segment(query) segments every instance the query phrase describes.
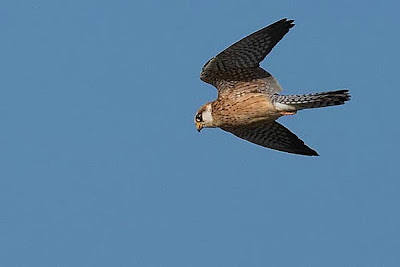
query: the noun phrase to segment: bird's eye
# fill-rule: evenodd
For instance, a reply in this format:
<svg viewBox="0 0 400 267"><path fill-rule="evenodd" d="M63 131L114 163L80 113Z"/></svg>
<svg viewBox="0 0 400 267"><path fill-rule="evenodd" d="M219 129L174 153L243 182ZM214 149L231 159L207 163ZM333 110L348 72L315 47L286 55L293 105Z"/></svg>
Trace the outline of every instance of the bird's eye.
<svg viewBox="0 0 400 267"><path fill-rule="evenodd" d="M201 122L202 120L202 114L200 113L199 112L196 116L196 120L197 122Z"/></svg>

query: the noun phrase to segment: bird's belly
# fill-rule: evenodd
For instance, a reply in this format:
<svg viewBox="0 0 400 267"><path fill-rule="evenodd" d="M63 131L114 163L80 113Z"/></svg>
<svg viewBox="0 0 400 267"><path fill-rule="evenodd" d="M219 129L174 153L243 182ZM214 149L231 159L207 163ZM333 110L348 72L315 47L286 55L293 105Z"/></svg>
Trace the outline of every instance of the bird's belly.
<svg viewBox="0 0 400 267"><path fill-rule="evenodd" d="M234 103L229 103L222 109L220 113L222 121L225 126L240 126L263 121L267 122L271 122L275 120L281 116L281 113L278 111L270 100L269 97L263 94L255 94L251 95L246 95L238 99Z"/></svg>
<svg viewBox="0 0 400 267"><path fill-rule="evenodd" d="M274 110L266 109L262 110L254 109L250 109L248 110L244 110L241 112L234 115L234 118L237 124L240 125L247 124L264 121L267 122L271 122L275 120L280 117L280 114Z"/></svg>

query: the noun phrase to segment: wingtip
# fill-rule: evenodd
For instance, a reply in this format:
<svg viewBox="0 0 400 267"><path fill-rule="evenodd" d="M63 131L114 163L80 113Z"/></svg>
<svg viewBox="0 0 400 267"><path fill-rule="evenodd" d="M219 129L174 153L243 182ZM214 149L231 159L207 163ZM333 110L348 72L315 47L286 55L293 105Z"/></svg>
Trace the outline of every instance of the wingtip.
<svg viewBox="0 0 400 267"><path fill-rule="evenodd" d="M294 153L307 156L319 156L319 155L316 151L305 144L304 143L303 141L299 139L302 143L302 145L298 147L297 151Z"/></svg>
<svg viewBox="0 0 400 267"><path fill-rule="evenodd" d="M304 151L301 153L300 154L307 156L319 156L319 154L314 150L310 148L309 148L305 151Z"/></svg>
<svg viewBox="0 0 400 267"><path fill-rule="evenodd" d="M292 19L284 18L279 21L279 22L287 24L289 27L290 28L294 27L295 25L294 20Z"/></svg>
<svg viewBox="0 0 400 267"><path fill-rule="evenodd" d="M300 150L294 151L282 151L286 153L292 153L290 154L305 156L310 157L308 156L315 157L313 156L317 157L320 156L316 151L308 147L305 148Z"/></svg>

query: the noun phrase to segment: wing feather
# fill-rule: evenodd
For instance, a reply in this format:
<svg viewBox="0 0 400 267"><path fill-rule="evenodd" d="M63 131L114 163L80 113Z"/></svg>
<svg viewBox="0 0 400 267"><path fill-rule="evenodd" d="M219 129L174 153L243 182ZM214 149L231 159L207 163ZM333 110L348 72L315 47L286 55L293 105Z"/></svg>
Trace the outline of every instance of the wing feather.
<svg viewBox="0 0 400 267"><path fill-rule="evenodd" d="M288 129L282 125L275 121L269 123L255 124L241 127L227 128L223 128L223 130L230 132L236 136L258 145L269 148L290 153L312 156L318 156L317 152L304 144L304 142Z"/></svg>
<svg viewBox="0 0 400 267"><path fill-rule="evenodd" d="M258 66L259 64L273 48L294 25L292 20L282 19L246 37L235 43L207 62L203 67L200 75L200 79L207 83L214 85L220 91L230 87L234 87L236 82L250 82L254 80L267 78L272 76L267 72ZM281 90L280 86L275 86L271 89ZM274 94L276 91L272 91Z"/></svg>

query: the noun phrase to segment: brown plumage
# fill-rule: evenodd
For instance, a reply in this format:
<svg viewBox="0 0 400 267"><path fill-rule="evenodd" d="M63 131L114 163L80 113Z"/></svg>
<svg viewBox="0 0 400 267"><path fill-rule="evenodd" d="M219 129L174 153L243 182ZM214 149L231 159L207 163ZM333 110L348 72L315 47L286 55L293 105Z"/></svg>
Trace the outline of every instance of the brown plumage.
<svg viewBox="0 0 400 267"><path fill-rule="evenodd" d="M266 147L286 152L305 155L318 155L317 152L308 147L294 134L289 130L275 121L281 116L294 114L299 110L344 104L350 97L347 90L301 95L279 95L282 89L277 80L269 73L260 67L259 64L273 48L294 25L292 20L282 19L246 37L232 45L208 61L204 66L200 75L201 80L216 87L218 91L218 98L214 101L207 103L200 108L195 117L195 123L198 131L206 127L218 127L250 142Z"/></svg>

